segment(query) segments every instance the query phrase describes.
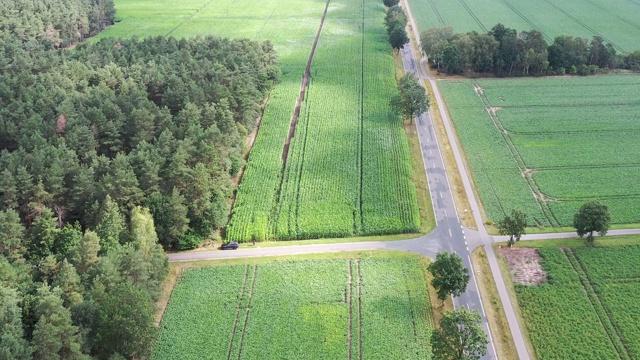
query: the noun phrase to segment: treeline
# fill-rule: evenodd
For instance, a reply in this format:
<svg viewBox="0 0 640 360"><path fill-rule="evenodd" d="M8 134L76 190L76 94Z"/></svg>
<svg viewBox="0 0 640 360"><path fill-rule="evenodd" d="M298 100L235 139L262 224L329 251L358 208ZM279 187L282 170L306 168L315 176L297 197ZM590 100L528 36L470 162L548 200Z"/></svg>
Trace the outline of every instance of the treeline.
<svg viewBox="0 0 640 360"><path fill-rule="evenodd" d="M23 42L38 41L50 44L56 47L66 47L74 44L88 37L95 35L108 26L114 24L115 10L113 0L41 0L37 1L17 0L1 0L0 5L0 43L12 39L17 39Z"/></svg>
<svg viewBox="0 0 640 360"><path fill-rule="evenodd" d="M18 213L23 224L29 226L48 209L54 213L59 227L78 222L83 229L96 229L108 196L116 205L119 213L126 217L135 206L142 205L151 209L161 243L167 248L197 246L201 240L226 224L231 193L230 180L241 168L245 134L252 130L266 92L279 73L271 44L211 37L190 40L156 37L141 41L106 39L92 45L80 45L73 53L57 51L32 43L9 42L0 56L0 184L0 210L11 209Z"/></svg>
<svg viewBox="0 0 640 360"><path fill-rule="evenodd" d="M154 324L155 302L160 297L161 284L168 271L168 261L157 239L152 218L147 209L133 207L128 223L116 213L116 205L107 200L104 215L96 231L89 230L83 231L77 223L59 227L57 217L48 209L43 210L28 229L23 226L17 213L13 210L0 211L0 347L0 359L121 359L144 358L149 352L156 330ZM106 242L113 242L108 246L102 246Z"/></svg>
<svg viewBox="0 0 640 360"><path fill-rule="evenodd" d="M192 248L226 224L233 179L242 165L245 135L253 129L262 101L279 72L272 44L210 37L189 40L157 37L140 40L105 39L95 44L79 45L73 52L55 49L50 42L8 40L0 53L0 330L0 359L98 359L145 358L154 335L153 313L168 266L161 244L166 248Z"/></svg>
<svg viewBox="0 0 640 360"><path fill-rule="evenodd" d="M532 76L572 74L577 75L586 75L609 71L613 69L624 68L640 72L640 50L624 56L617 54L614 45L605 43L601 37L595 35L591 41L584 38L568 36L557 36L549 46L541 32L536 30L519 32L497 23L488 33L481 34L474 31L465 34L455 33L451 27L432 28L421 33L421 43L423 51L427 54L431 66L441 72L449 74L461 74L469 72L484 73L493 73L497 76Z"/></svg>
<svg viewBox="0 0 640 360"><path fill-rule="evenodd" d="M395 0L385 0L384 2L386 6L388 6L386 15L384 21L388 36L388 40L392 48L396 50L400 49L409 42L409 38L405 28L408 21L407 17L403 9L398 4L399 1Z"/></svg>

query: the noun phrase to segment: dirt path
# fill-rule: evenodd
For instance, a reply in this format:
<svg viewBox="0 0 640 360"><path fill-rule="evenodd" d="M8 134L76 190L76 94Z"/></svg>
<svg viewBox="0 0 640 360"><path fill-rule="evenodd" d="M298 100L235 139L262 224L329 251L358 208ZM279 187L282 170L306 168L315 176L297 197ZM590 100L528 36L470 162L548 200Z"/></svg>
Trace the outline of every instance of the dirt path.
<svg viewBox="0 0 640 360"><path fill-rule="evenodd" d="M295 134L296 127L300 113L301 105L304 100L310 74L310 70L319 38L320 37L330 1L331 0L327 0L321 21L319 26L313 43L302 79L299 95L294 108L294 113L291 119L290 127L288 135L283 147L282 157L283 169L286 165L290 144L291 141Z"/></svg>

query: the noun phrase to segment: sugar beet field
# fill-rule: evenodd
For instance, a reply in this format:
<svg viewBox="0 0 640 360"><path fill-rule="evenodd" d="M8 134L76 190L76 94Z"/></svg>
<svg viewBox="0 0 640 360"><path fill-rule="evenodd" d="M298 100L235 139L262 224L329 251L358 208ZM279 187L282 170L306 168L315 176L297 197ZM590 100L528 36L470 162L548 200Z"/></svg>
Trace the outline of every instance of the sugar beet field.
<svg viewBox="0 0 640 360"><path fill-rule="evenodd" d="M160 327L160 333L154 349L152 359L383 359L430 359L429 337L432 329L430 308L423 270L417 257L401 258L381 258L295 261L205 268L185 271L175 288Z"/></svg>
<svg viewBox="0 0 640 360"><path fill-rule="evenodd" d="M518 301L534 346L539 359L640 359L640 306L637 300L640 296L640 269L637 265L637 260L640 255L640 246L617 246L617 247L565 249L552 248L539 250L543 258L542 265L548 274L549 282L540 285L530 286L517 285L516 289Z"/></svg>
<svg viewBox="0 0 640 360"><path fill-rule="evenodd" d="M477 31L482 33L486 32L498 23L521 31L540 30L550 44L556 36L563 35L579 36L590 39L594 36L600 36L608 43L612 44L618 52L632 52L640 48L640 0L543 0L539 1L523 0L408 0L418 28L422 31L432 27L451 26L457 32Z"/></svg>
<svg viewBox="0 0 640 360"><path fill-rule="evenodd" d="M614 223L640 223L640 213L637 205L640 200L640 160L640 75L618 75L614 76L441 81L440 86L472 170L486 212L492 219L499 219L514 208L529 213L531 225L550 226L571 226L574 212L587 200L598 199L610 206Z"/></svg>

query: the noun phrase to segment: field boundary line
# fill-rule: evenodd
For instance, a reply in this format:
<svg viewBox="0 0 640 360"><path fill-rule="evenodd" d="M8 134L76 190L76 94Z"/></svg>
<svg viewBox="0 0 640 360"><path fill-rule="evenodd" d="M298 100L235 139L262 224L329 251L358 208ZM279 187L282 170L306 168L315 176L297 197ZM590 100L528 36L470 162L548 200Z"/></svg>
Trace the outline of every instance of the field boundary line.
<svg viewBox="0 0 640 360"><path fill-rule="evenodd" d="M247 282L249 269L248 263L245 267L245 271L242 289L241 291L235 317L234 324L229 345L227 360L231 360L231 354L233 349L233 345L237 329L238 322L243 300Z"/></svg>
<svg viewBox="0 0 640 360"><path fill-rule="evenodd" d="M465 0L459 0L460 4L464 7L469 14L479 26L485 33L489 31L487 29L480 20L475 14L469 7Z"/></svg>
<svg viewBox="0 0 640 360"><path fill-rule="evenodd" d="M248 324L249 319L251 310L251 306L254 293L258 269L258 265L256 264L254 265L252 283L247 305L245 319L242 331L242 335L240 340L238 352L238 360L240 360L242 355L243 346L246 333L246 329Z"/></svg>
<svg viewBox="0 0 640 360"><path fill-rule="evenodd" d="M576 17L569 12L563 9L549 0L543 0L547 3L571 19L579 25L583 27L594 34L600 37L619 50L624 53L628 53L625 49L616 44L585 23L581 20Z"/></svg>
<svg viewBox="0 0 640 360"><path fill-rule="evenodd" d="M578 276L581 286L593 308L605 332L608 336L611 343L621 359L631 359L622 339L617 329L614 325L610 317L594 289L588 277L584 268L577 258L573 249L562 249L562 251L574 272ZM610 333L612 329L615 334Z"/></svg>

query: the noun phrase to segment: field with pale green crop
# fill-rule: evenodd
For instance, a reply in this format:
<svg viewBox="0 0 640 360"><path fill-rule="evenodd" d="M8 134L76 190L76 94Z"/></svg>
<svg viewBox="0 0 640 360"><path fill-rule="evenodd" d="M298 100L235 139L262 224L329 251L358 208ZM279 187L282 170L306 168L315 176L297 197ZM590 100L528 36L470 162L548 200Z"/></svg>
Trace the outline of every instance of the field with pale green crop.
<svg viewBox="0 0 640 360"><path fill-rule="evenodd" d="M408 0L418 28L422 31L433 27L452 26L456 32L478 31L482 33L486 32L498 23L520 31L540 30L550 44L556 36L565 35L584 37L590 39L594 36L600 36L615 47L618 52L632 52L640 48L640 0L544 0L540 1L522 0Z"/></svg>
<svg viewBox="0 0 640 360"><path fill-rule="evenodd" d="M640 271L637 265L637 259L640 254L640 246L614 246L602 248L585 247L573 249L546 248L539 250L542 259L542 267L547 271L549 281L540 285L529 286L517 285L516 290L518 301L538 359L640 359L640 307L637 300L640 296Z"/></svg>
<svg viewBox="0 0 640 360"><path fill-rule="evenodd" d="M193 269L184 272L174 290L160 326L160 333L153 352L152 359L364 359L430 359L429 339L432 327L429 299L423 269L417 256L396 258L380 258L290 261Z"/></svg>
<svg viewBox="0 0 640 360"><path fill-rule="evenodd" d="M118 23L99 36L135 36L170 35L177 36L218 35L272 41L277 51L284 74L270 95L255 142L239 187L226 234L228 239L240 241L313 238L417 232L420 224L415 187L411 181L411 166L407 141L399 118L389 110L389 99L396 94L394 64L383 23L385 9L381 0L333 0L328 3L327 14L311 69L311 78L285 166L282 157L305 66L327 2L315 0L203 1L189 0L184 2L168 1L116 0Z"/></svg>
<svg viewBox="0 0 640 360"><path fill-rule="evenodd" d="M597 199L609 206L614 224L640 224L640 160L640 75L611 76L542 78L528 79L496 79L440 81L439 85L445 97L450 114L470 164L485 210L493 220L500 219L514 208L526 212L532 226L571 226L574 214L585 201Z"/></svg>

